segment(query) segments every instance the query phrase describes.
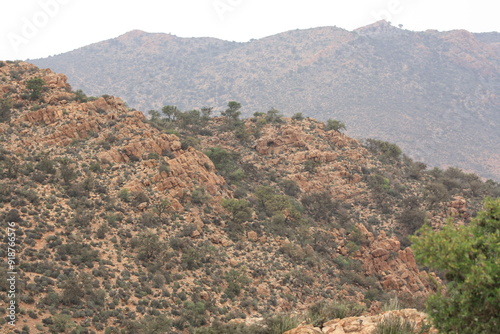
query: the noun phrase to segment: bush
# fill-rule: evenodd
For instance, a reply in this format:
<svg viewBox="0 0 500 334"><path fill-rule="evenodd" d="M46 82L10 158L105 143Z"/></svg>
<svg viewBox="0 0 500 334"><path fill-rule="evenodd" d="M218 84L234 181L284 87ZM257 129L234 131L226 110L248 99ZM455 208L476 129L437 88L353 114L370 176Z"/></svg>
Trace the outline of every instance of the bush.
<svg viewBox="0 0 500 334"><path fill-rule="evenodd" d="M229 182L235 183L243 179L244 175L244 171L238 166L238 162L241 156L238 152L233 151L225 150L220 147L213 147L204 152L211 160L214 164L218 172Z"/></svg>
<svg viewBox="0 0 500 334"><path fill-rule="evenodd" d="M400 232L402 240L402 246L409 246L410 244L407 238L410 235L412 235L425 223L426 213L423 211L415 208L415 209L404 210L397 218L398 228Z"/></svg>
<svg viewBox="0 0 500 334"><path fill-rule="evenodd" d="M285 179L280 182L280 185L286 195L293 197L296 197L301 191L300 187L298 185L294 180L289 179Z"/></svg>
<svg viewBox="0 0 500 334"><path fill-rule="evenodd" d="M46 173L49 174L55 174L56 172L56 170L54 166L54 162L47 157L46 156L41 159L41 160L35 167L36 169Z"/></svg>
<svg viewBox="0 0 500 334"><path fill-rule="evenodd" d="M206 203L209 199L210 197L206 192L204 188L203 188L198 187L194 189L191 194L191 200L193 204L202 205Z"/></svg>
<svg viewBox="0 0 500 334"><path fill-rule="evenodd" d="M154 261L158 261L163 255L163 251L165 247L164 243L159 239L158 235L151 232L147 231L138 236L137 245L139 248L137 255L137 258L141 261L149 262Z"/></svg>
<svg viewBox="0 0 500 334"><path fill-rule="evenodd" d="M66 280L64 285L61 298L61 302L65 305L77 305L81 304L85 295L84 291L78 281L73 278Z"/></svg>
<svg viewBox="0 0 500 334"><path fill-rule="evenodd" d="M253 211L249 206L249 202L245 200L229 199L224 199L221 204L226 210L230 212L232 220L237 223L241 223L251 219Z"/></svg>
<svg viewBox="0 0 500 334"><path fill-rule="evenodd" d="M313 174L316 172L316 168L320 166L320 162L311 160L307 160L304 164L304 171L311 173L309 174Z"/></svg>
<svg viewBox="0 0 500 334"><path fill-rule="evenodd" d="M186 150L190 147L197 148L200 144L200 140L196 138L191 136L188 136L181 139L181 149Z"/></svg>
<svg viewBox="0 0 500 334"><path fill-rule="evenodd" d="M385 162L396 161L400 159L402 152L402 150L395 144L380 140L372 139L367 139L364 144L365 148L373 154L379 156L380 161Z"/></svg>
<svg viewBox="0 0 500 334"><path fill-rule="evenodd" d="M245 274L234 269L231 269L224 277L228 285L224 292L230 299L233 299L240 294L244 286L248 285L251 281Z"/></svg>

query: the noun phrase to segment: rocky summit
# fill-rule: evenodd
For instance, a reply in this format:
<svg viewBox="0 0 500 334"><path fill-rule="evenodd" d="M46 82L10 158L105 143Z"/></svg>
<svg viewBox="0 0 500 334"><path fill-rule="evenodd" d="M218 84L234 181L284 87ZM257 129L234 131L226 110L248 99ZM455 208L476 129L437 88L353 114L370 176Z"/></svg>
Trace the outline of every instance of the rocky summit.
<svg viewBox="0 0 500 334"><path fill-rule="evenodd" d="M331 119L324 123L297 113L287 118L275 109L260 111L242 120L239 113L246 107L232 100L221 116L212 116L210 107L184 111L170 105L147 116L127 106L120 98L107 95L93 98L71 88L65 76L24 62L0 62L0 211L2 240L7 240L8 226L15 229L15 298L8 300L8 267L0 266L0 288L4 301L15 303L16 331L26 333L283 333L350 332L357 325L362 334L386 316L385 309L411 308L422 311L425 297L440 287L443 277L416 265L409 237L425 222L437 228L451 215L458 224L467 224L480 208L483 197L500 195L499 185L456 168L430 169L404 155L397 145L378 140L358 141L342 133L346 125ZM425 317L414 309L392 312L421 326ZM14 331L5 312L0 321L2 332ZM0 252L4 258L10 256L4 246Z"/></svg>

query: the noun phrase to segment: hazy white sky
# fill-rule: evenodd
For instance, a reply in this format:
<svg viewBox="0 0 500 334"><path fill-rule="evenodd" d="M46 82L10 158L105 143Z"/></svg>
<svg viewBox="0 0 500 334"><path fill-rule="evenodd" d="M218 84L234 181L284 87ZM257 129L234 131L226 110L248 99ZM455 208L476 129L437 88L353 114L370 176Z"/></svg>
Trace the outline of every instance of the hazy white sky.
<svg viewBox="0 0 500 334"><path fill-rule="evenodd" d="M0 59L32 59L66 52L93 43L116 37L130 30L138 29L150 32L162 32L184 37L198 37L207 36L236 41L247 41L253 38L259 38L294 29L301 29L322 26L336 26L350 30L384 19L391 21L394 25L403 24L403 28L418 31L430 29L444 30L463 29L475 32L500 31L500 2L496 0L144 0L138 1L116 0L2 0L0 15Z"/></svg>

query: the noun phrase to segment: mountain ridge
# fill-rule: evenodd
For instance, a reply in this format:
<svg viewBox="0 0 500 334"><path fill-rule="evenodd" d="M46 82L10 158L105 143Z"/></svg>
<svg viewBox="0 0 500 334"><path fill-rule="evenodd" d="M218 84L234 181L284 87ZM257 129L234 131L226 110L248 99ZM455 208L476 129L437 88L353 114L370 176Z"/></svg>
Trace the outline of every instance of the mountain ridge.
<svg viewBox="0 0 500 334"><path fill-rule="evenodd" d="M274 107L289 117L299 111L322 120L333 118L339 119L348 125L348 134L358 138L376 138L397 143L414 158L433 166L457 166L500 181L499 129L500 125L500 47L498 33L473 34L463 30L414 32L397 28L386 22L378 22L351 32L337 27L324 27L290 31L243 43L225 41L212 38L182 38L166 34L137 31L51 58L34 60L34 64L67 74L76 87L91 95L111 94L124 97L129 105L140 110L160 109L165 105L175 105L184 110L209 106L220 112L228 101L234 100L244 104L247 117L255 112L264 112Z"/></svg>

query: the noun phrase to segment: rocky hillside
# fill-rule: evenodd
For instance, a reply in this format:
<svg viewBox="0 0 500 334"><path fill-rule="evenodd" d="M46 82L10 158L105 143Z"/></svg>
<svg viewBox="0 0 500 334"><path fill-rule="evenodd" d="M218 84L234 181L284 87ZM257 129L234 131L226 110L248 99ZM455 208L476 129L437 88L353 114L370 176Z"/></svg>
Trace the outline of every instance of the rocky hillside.
<svg viewBox="0 0 500 334"><path fill-rule="evenodd" d="M349 125L348 135L358 138L375 138L397 143L415 159L439 167L457 166L485 177L500 181L500 133L500 106L499 33L475 34L464 31L439 32L435 31L415 32L394 28L384 21L352 31L331 27L290 31L246 43L227 42L211 38L180 38L170 35L133 31L119 37L56 56L32 61L37 65L67 74L75 87L93 95L112 94L123 97L129 106L145 111L159 109L165 105L176 105L183 109L211 106L220 112L231 99L244 104L246 116L275 107L289 117L297 111L324 121L329 118L339 119Z"/></svg>
<svg viewBox="0 0 500 334"><path fill-rule="evenodd" d="M362 143L339 132L334 122L324 123L297 115L288 119L275 110L239 120L239 103L230 103L224 117L211 117L210 109L183 111L167 107L164 116L154 112L148 121L141 112L129 109L121 99L106 95L92 99L68 86L65 76L22 62L0 62L0 198L1 240L7 240L8 224L16 229L16 329L23 333L221 333L232 328L253 333L279 333L291 329L289 312L299 313L318 323L341 317L375 314L397 297L403 307L422 307L423 298L439 284L440 278L417 267L407 237L426 221L437 226L451 214L464 223L479 209L483 196L500 194L499 185L453 168L426 170L424 165L407 158L394 144L373 140ZM2 302L11 303L8 297L7 266L0 267L0 287ZM1 332L13 330L5 313L0 320ZM0 248L1 257L7 258L7 247Z"/></svg>

